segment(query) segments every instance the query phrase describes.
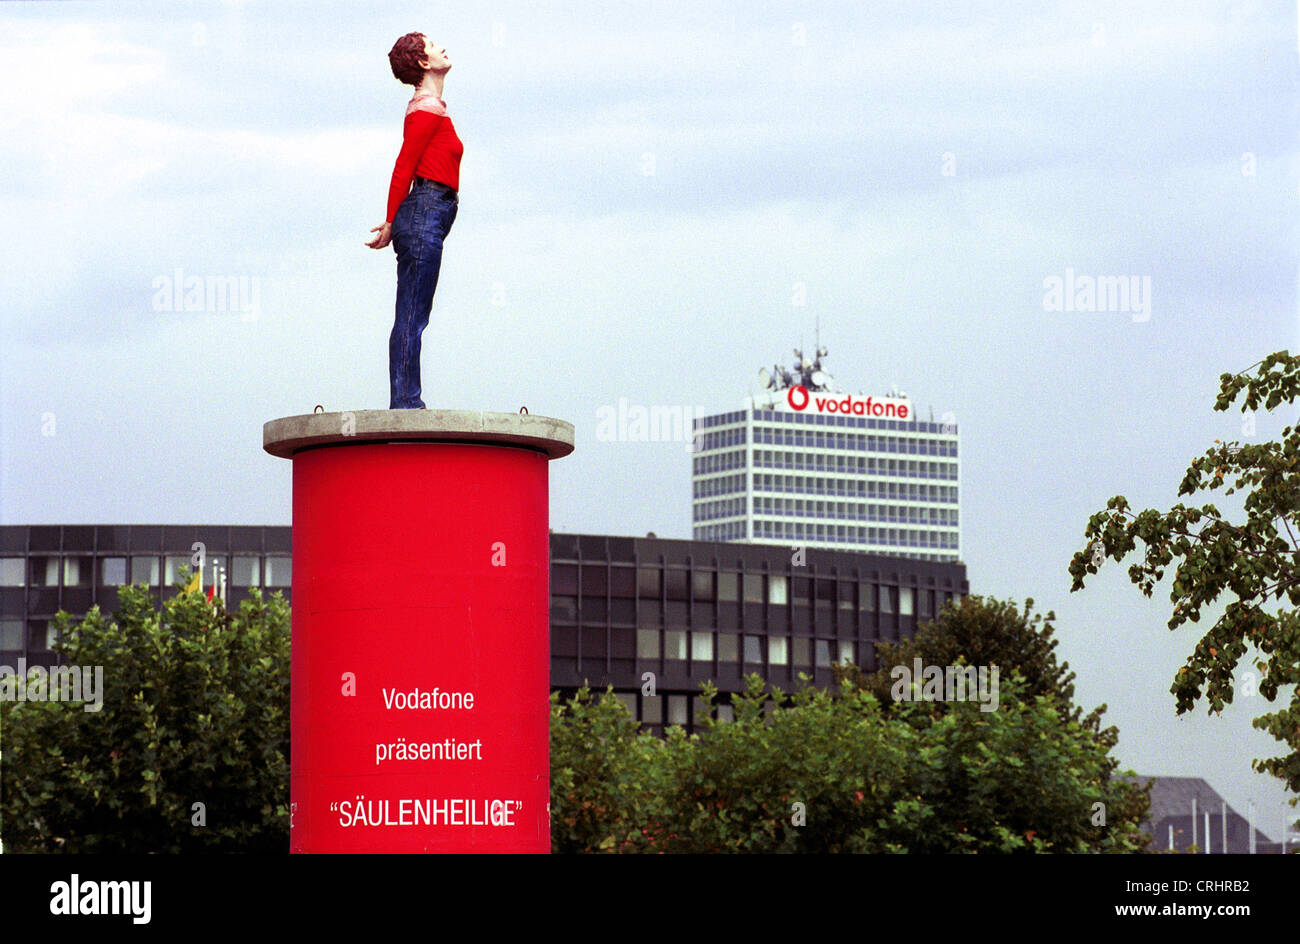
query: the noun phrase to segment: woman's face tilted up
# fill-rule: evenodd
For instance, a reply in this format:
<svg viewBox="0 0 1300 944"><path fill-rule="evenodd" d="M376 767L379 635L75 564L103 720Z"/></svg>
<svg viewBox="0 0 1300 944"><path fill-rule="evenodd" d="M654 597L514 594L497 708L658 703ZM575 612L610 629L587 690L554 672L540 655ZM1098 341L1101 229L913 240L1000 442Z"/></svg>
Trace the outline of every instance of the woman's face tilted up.
<svg viewBox="0 0 1300 944"><path fill-rule="evenodd" d="M444 74L451 69L452 64L446 53L447 49L425 37L425 49L424 66L427 71Z"/></svg>

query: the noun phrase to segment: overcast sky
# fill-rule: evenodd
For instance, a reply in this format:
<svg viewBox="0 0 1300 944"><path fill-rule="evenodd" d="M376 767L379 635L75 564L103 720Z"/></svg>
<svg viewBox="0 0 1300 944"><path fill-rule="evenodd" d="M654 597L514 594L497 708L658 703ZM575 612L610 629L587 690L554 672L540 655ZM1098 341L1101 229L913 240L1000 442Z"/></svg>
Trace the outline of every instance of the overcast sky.
<svg viewBox="0 0 1300 944"><path fill-rule="evenodd" d="M1143 773L1204 777L1243 813L1252 798L1271 837L1282 819L1280 782L1250 770L1249 759L1276 753L1275 741L1249 725L1265 701L1242 697L1219 718L1175 715L1170 680L1199 637L1195 625L1169 633L1167 587L1146 601L1116 564L1071 596L1067 568L1089 515L1120 493L1138 507L1169 507L1188 462L1218 438L1243 438L1243 417L1211 411L1220 372L1245 369L1273 350L1297 347L1297 25L1295 4L1279 3L772 3L527 3L490 4L20 3L0 7L0 184L8 235L0 244L0 523L290 523L291 464L261 452L262 423L287 414L386 407L396 257L362 245L382 219L409 89L393 79L385 55L399 35L419 30L446 47L453 63L443 95L464 145L460 202L424 344L424 399L429 406L547 414L575 423L577 452L552 466L552 526L557 530L690 538L690 459L681 442L600 442L596 414L603 405L736 409L760 366L783 363L819 329L840 386L879 395L898 385L927 413L954 413L962 434L962 544L972 591L1052 608L1083 705L1108 704L1122 763ZM1068 274L1149 283L1149 311L1047 311L1045 281ZM182 275L242 279L247 291L220 310L168 311L158 288ZM1272 437L1291 417L1259 416L1253 438Z"/></svg>

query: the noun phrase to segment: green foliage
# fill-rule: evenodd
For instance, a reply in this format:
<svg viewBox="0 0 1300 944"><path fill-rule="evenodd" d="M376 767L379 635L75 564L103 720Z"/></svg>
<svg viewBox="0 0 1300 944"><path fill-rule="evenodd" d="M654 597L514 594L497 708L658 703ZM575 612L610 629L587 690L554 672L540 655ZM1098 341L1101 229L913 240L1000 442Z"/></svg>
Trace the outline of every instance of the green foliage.
<svg viewBox="0 0 1300 944"><path fill-rule="evenodd" d="M1056 662L1055 613L1033 614L1033 599L1026 600L1023 613L1015 603L970 594L957 603L946 605L933 622L920 626L913 637L895 642L883 641L876 646L878 671L867 676L855 665L836 665L837 676L847 677L877 696L883 702L889 701L894 683L889 671L895 666L912 667L914 658L920 658L923 665L956 665L960 659L973 666L998 666L1004 675L1015 669L1025 678L1029 695L1053 695L1067 710L1073 707L1075 676L1068 664Z"/></svg>
<svg viewBox="0 0 1300 944"><path fill-rule="evenodd" d="M709 721L701 733L688 737L675 727L663 741L639 730L611 691L596 700L584 689L565 705L552 696L552 845L555 852L1050 852L1143 852L1149 839L1138 827L1149 806L1147 789L1114 776L1116 729L1099 730L1101 707L1086 717L1070 702L1072 675L1054 660L1051 626L1008 604L970 598L942 615L914 647L894 646L889 657L951 655L953 665L971 652L1002 666L997 711L981 711L979 702L885 702L874 692L879 681L841 672L836 690L803 686L791 696L750 675L745 692L732 698L734 721ZM705 684L703 698L712 705L718 692ZM1007 634L999 649L996 634Z"/></svg>
<svg viewBox="0 0 1300 944"><path fill-rule="evenodd" d="M551 694L550 752L552 852L625 851L643 843L646 825L662 820L664 791L656 779L663 770L658 762L666 743L640 732L621 701L609 690L597 699L585 687L566 703L560 703L558 692Z"/></svg>
<svg viewBox="0 0 1300 944"><path fill-rule="evenodd" d="M1137 828L1149 807L1146 790L1112 776L1117 763L1108 754L1116 738L1099 734L1091 717L1081 722L1053 693L1032 695L1017 671L999 680L999 708L985 713L975 701L944 703L911 702L895 704L893 711L903 722L917 729L922 747L910 787L916 796L915 807L928 825L907 846L912 852L1131 852L1144 850L1149 839Z"/></svg>
<svg viewBox="0 0 1300 944"><path fill-rule="evenodd" d="M1179 487L1179 496L1223 488L1225 496L1244 492L1244 523L1233 523L1211 503L1192 508L1180 503L1165 513L1151 508L1134 513L1123 496L1116 496L1088 520L1084 549L1075 554L1069 566L1075 591L1109 558L1119 562L1143 544L1140 562L1129 567L1129 578L1148 598L1169 567L1173 567L1171 630L1201 619L1202 610L1228 594L1224 614L1207 630L1176 675L1171 687L1179 715L1193 708L1203 696L1214 714L1233 701L1235 671L1243 658L1260 676L1257 691L1272 703L1283 687L1300 682L1300 617L1294 609L1300 597L1300 427L1287 426L1279 441L1250 444L1218 443L1193 461ZM1256 373L1222 374L1215 410L1227 410L1241 396L1243 412L1293 403L1300 392L1300 359L1280 350L1258 363ZM1281 778L1291 792L1300 792L1300 688L1292 688L1289 704L1252 722L1289 748L1289 754L1253 761L1254 768Z"/></svg>
<svg viewBox="0 0 1300 944"><path fill-rule="evenodd" d="M972 595L945 607L933 622L921 626L913 637L896 642L881 642L877 648L878 671L868 676L855 666L836 667L837 676L865 687L885 703L890 703L894 679L890 671L896 666L912 667L914 659L920 659L923 665L947 665L999 666L1001 686L1015 673L1024 683L1026 697L1045 696L1060 711L1062 718L1091 733L1108 757L1103 775L1108 782L1115 777L1119 762L1108 754L1118 742L1119 731L1113 726L1103 728L1100 721L1108 706L1100 705L1086 715L1074 702L1074 675L1067 662L1057 662L1054 613L1034 614L1032 598L1025 601L1023 612L1015 603ZM944 712L949 707L943 702L933 702L931 712ZM1137 801L1130 796L1122 802L1126 807ZM1116 794L1124 794L1127 788L1115 785Z"/></svg>
<svg viewBox="0 0 1300 944"><path fill-rule="evenodd" d="M884 851L884 845L907 831L892 804L905 793L910 735L904 728L885 724L875 697L846 685L840 697L806 685L781 709L767 713L768 692L758 676L749 676L744 694L733 700L734 722L713 722L702 736L672 739L664 756L669 780L668 816L651 834L657 849L673 852L831 852ZM788 700L779 688L770 693L776 705ZM706 685L703 697L712 704L717 692Z"/></svg>
<svg viewBox="0 0 1300 944"><path fill-rule="evenodd" d="M95 606L75 627L65 612L58 615L63 663L84 667L103 666L103 705L98 712L85 712L81 705L56 702L0 702L4 733L0 815L6 852L251 852L284 853L288 843L289 657L289 609L280 592L265 602L256 588L234 615L211 605L201 593L183 593L164 602L162 613L153 610L146 587L120 587L117 617L108 621ZM205 805L206 826L192 825L195 802Z"/></svg>
<svg viewBox="0 0 1300 944"><path fill-rule="evenodd" d="M551 696L551 824L555 852L1105 852L1141 850L1147 839L1136 829L1148 806L1143 790L1113 778L1112 741L1069 704L1070 678L1052 656L1051 628L1005 604L971 598L939 618L950 634L923 632L916 647L888 651L923 654L926 662L986 659L1017 670L1001 679L998 711L982 712L978 702L886 704L847 675L833 691L804 686L791 696L750 676L746 691L733 699L734 722L710 724L689 738L677 727L663 740L640 731L611 691L595 698L585 689L565 704ZM234 615L213 608L198 594L181 594L155 612L143 587L121 588L119 611L111 622L94 609L75 627L60 613L64 662L105 669L102 711L57 702L0 703L4 734L2 819L6 851L122 852L285 851L287 836L289 611L279 593L265 603L258 591ZM195 802L206 804L207 826L191 825ZM1104 805L1107 826L1096 825L1097 804ZM718 693L705 685L704 698L712 705Z"/></svg>

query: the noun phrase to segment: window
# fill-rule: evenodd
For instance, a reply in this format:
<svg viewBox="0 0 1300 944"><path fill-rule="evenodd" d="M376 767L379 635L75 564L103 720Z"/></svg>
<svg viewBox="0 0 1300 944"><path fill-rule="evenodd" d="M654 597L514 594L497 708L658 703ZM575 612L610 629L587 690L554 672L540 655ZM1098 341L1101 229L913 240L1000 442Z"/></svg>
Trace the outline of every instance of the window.
<svg viewBox="0 0 1300 944"><path fill-rule="evenodd" d="M576 565L566 564L556 564L551 569L551 592L557 594L571 594L576 595L578 591L577 580L578 569ZM251 583L241 583L237 576L234 583L239 586L250 586L255 584L255 580ZM258 559L245 557L236 559L236 561L254 561Z"/></svg>
<svg viewBox="0 0 1300 944"><path fill-rule="evenodd" d="M23 636L24 625L22 620L6 619L8 620L0 620L0 650L21 650L25 648Z"/></svg>
<svg viewBox="0 0 1300 944"><path fill-rule="evenodd" d="M609 572L610 590L611 596L617 599L635 599L637 577L635 569L628 567L611 567Z"/></svg>
<svg viewBox="0 0 1300 944"><path fill-rule="evenodd" d="M711 661L713 657L713 634L709 632L691 632L691 659L698 661Z"/></svg>
<svg viewBox="0 0 1300 944"><path fill-rule="evenodd" d="M551 595L551 618L553 622L572 623L576 622L578 613L577 604L577 597L568 595Z"/></svg>
<svg viewBox="0 0 1300 944"><path fill-rule="evenodd" d="M577 628L570 625L551 625L551 655L569 655L569 657L577 657Z"/></svg>
<svg viewBox="0 0 1300 944"><path fill-rule="evenodd" d="M743 638L744 662L749 663L762 663L762 638L754 635L745 635Z"/></svg>
<svg viewBox="0 0 1300 944"><path fill-rule="evenodd" d="M618 692L620 693L615 693L617 698L626 708L630 717L634 719L637 717L637 693Z"/></svg>
<svg viewBox="0 0 1300 944"><path fill-rule="evenodd" d="M663 696L641 696L641 722L648 724L663 724Z"/></svg>
<svg viewBox="0 0 1300 944"><path fill-rule="evenodd" d="M640 627L658 627L662 621L662 604L657 600L644 600L633 601L637 608L636 622Z"/></svg>
<svg viewBox="0 0 1300 944"><path fill-rule="evenodd" d="M732 704L720 704L716 706L716 713L717 719L721 722L730 723L734 721L734 710Z"/></svg>
<svg viewBox="0 0 1300 944"><path fill-rule="evenodd" d="M655 567L638 567L637 572L637 593L639 597L659 600L661 595L661 571Z"/></svg>
<svg viewBox="0 0 1300 944"><path fill-rule="evenodd" d="M607 578L608 570L605 565L584 565L581 570L582 592L583 596L595 596L602 597L606 595L608 582Z"/></svg>
<svg viewBox="0 0 1300 944"><path fill-rule="evenodd" d="M231 584L236 587L251 587L260 585L261 562L258 557L246 556L235 556L232 561L231 574ZM576 593L576 573L572 586L572 593ZM562 592L561 587L568 585L561 581L561 586L553 589Z"/></svg>
<svg viewBox="0 0 1300 944"><path fill-rule="evenodd" d="M882 587L880 598L880 611L883 613L894 613L897 609L895 602L897 598L898 587Z"/></svg>
<svg viewBox="0 0 1300 944"><path fill-rule="evenodd" d="M649 629L637 629L637 657L643 659L660 659L660 634L657 630Z"/></svg>
<svg viewBox="0 0 1300 944"><path fill-rule="evenodd" d="M29 577L31 586L58 587L59 557L31 557Z"/></svg>
<svg viewBox="0 0 1300 944"><path fill-rule="evenodd" d="M728 633L719 633L717 639L718 658L720 662L727 662L734 663L739 661L739 635Z"/></svg>
<svg viewBox="0 0 1300 944"><path fill-rule="evenodd" d="M762 603L764 598L763 589L763 576L760 574L750 574L748 573L743 575L743 591L745 603Z"/></svg>
<svg viewBox="0 0 1300 944"><path fill-rule="evenodd" d="M712 717L713 711L702 695L697 695L694 699L692 711L695 725L701 725Z"/></svg>
<svg viewBox="0 0 1300 944"><path fill-rule="evenodd" d="M664 574L666 585L667 599L677 601L684 601L688 599L688 574L685 570L669 569Z"/></svg>
<svg viewBox="0 0 1300 944"><path fill-rule="evenodd" d="M839 643L839 661L842 663L855 663L854 644L850 641L842 639Z"/></svg>
<svg viewBox="0 0 1300 944"><path fill-rule="evenodd" d="M670 660L687 660L687 635L685 631L679 630L669 630L664 633L664 658Z"/></svg>
<svg viewBox="0 0 1300 944"><path fill-rule="evenodd" d="M810 590L811 582L809 578L803 577L795 577L791 579L791 594L792 604L797 607L807 608L810 604Z"/></svg>
<svg viewBox="0 0 1300 944"><path fill-rule="evenodd" d="M0 558L0 586L11 587L21 587L25 585L25 574L24 559L19 557Z"/></svg>
<svg viewBox="0 0 1300 944"><path fill-rule="evenodd" d="M786 605L787 601L787 578L782 575L768 575L768 603L775 605Z"/></svg>
<svg viewBox="0 0 1300 944"><path fill-rule="evenodd" d="M100 572L99 585L104 586L121 586L127 584L127 559L123 557L100 558Z"/></svg>
<svg viewBox="0 0 1300 944"><path fill-rule="evenodd" d="M739 598L738 573L720 572L717 575L717 594L719 602L737 602Z"/></svg>
<svg viewBox="0 0 1300 944"><path fill-rule="evenodd" d="M64 587L89 586L91 582L93 567L93 557L65 557L63 562L64 570Z"/></svg>
<svg viewBox="0 0 1300 944"><path fill-rule="evenodd" d="M831 641L823 639L817 639L814 646L815 656L815 665L819 667L829 667L831 664Z"/></svg>
<svg viewBox="0 0 1300 944"><path fill-rule="evenodd" d="M606 627L583 626L578 633L581 645L581 652L585 669L590 665L594 665L604 660L610 653L609 632ZM553 628L553 635L562 628L557 626ZM562 627L567 629L572 633L572 627ZM620 642L627 637L619 636ZM628 647L630 655L630 639ZM590 671L600 671L595 668Z"/></svg>
<svg viewBox="0 0 1300 944"><path fill-rule="evenodd" d="M833 606L836 596L835 581L830 579L816 579L816 591L817 595L816 604L817 608L825 608Z"/></svg>
<svg viewBox="0 0 1300 944"><path fill-rule="evenodd" d="M267 556L265 563L265 587L291 587L291 558L286 556Z"/></svg>
<svg viewBox="0 0 1300 944"><path fill-rule="evenodd" d="M788 638L781 636L768 636L768 655L770 664L783 666L788 664Z"/></svg>
<svg viewBox="0 0 1300 944"><path fill-rule="evenodd" d="M714 597L714 576L712 571L702 570L695 570L692 575L692 586L693 598L697 601L712 601Z"/></svg>
<svg viewBox="0 0 1300 944"><path fill-rule="evenodd" d="M843 611L853 611L855 608L855 598L856 585L848 581L841 581L838 585L839 609Z"/></svg>
<svg viewBox="0 0 1300 944"><path fill-rule="evenodd" d="M899 611L901 615L913 615L914 611L914 588L908 587L900 588L900 609Z"/></svg>
<svg viewBox="0 0 1300 944"><path fill-rule="evenodd" d="M811 664L810 649L810 640L803 637L795 637L792 641L793 656L792 661L794 666L800 668L806 668Z"/></svg>
<svg viewBox="0 0 1300 944"><path fill-rule="evenodd" d="M667 724L685 726L688 722L688 697L684 695L668 695L667 699L668 703L668 711Z"/></svg>
<svg viewBox="0 0 1300 944"><path fill-rule="evenodd" d="M132 556L131 561L131 580L133 584L142 583L151 587L158 587L160 572L159 559L155 556Z"/></svg>
<svg viewBox="0 0 1300 944"><path fill-rule="evenodd" d="M187 569L187 581L192 576L194 569L189 555L169 555L164 558L164 566L163 585L171 587L180 577L180 572L183 567Z"/></svg>

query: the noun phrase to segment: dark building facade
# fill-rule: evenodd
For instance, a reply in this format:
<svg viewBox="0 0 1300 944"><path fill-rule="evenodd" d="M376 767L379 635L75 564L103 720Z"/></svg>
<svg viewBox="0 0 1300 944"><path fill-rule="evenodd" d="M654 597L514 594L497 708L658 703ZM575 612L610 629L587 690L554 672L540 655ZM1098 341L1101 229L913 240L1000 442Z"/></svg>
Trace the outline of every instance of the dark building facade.
<svg viewBox="0 0 1300 944"><path fill-rule="evenodd" d="M673 723L693 730L703 707L698 698L700 683L712 679L724 698L743 689L743 676L753 672L789 691L806 672L818 686L832 682L832 664L848 660L868 669L875 668L875 641L908 638L945 604L968 593L964 564L871 556L856 552L717 542L552 533L551 540L551 686L566 694L581 685L611 686L638 719L656 732ZM645 695L651 681L655 695Z"/></svg>
<svg viewBox="0 0 1300 944"><path fill-rule="evenodd" d="M26 526L0 526L0 663L14 665L17 658L25 656L29 664L54 664L54 615L61 609L77 617L86 614L95 603L107 614L117 610L117 586L131 582L147 585L156 605L177 592L174 585L182 566L189 567L195 541L203 543L207 562L203 576L204 588L213 586L231 608L236 608L254 586L291 595L291 527L134 525Z"/></svg>
<svg viewBox="0 0 1300 944"><path fill-rule="evenodd" d="M807 672L818 686L830 683L834 662L848 661L873 670L876 641L908 638L946 604L968 593L964 564L870 555L851 551L667 539L552 533L550 537L551 599L551 686L567 696L584 684L601 689L610 685L638 719L657 734L673 723L692 730L700 717L699 684L711 678L720 690L720 714L729 716L728 696L743 689L742 676L753 672L788 690ZM0 525L0 664L55 665L53 616L61 609L80 617L96 604L108 614L117 609L117 586L127 583L147 584L157 606L176 593L181 568L189 566L196 542L204 546L203 588L213 587L232 610L257 586L269 593L280 589L291 604L291 527L196 525Z"/></svg>

